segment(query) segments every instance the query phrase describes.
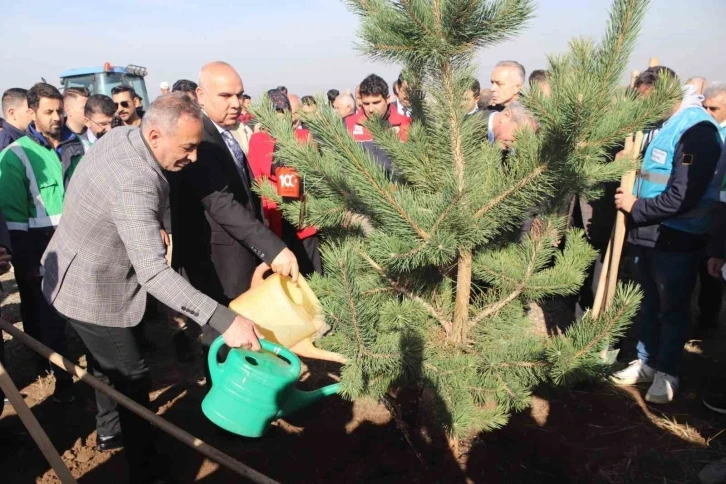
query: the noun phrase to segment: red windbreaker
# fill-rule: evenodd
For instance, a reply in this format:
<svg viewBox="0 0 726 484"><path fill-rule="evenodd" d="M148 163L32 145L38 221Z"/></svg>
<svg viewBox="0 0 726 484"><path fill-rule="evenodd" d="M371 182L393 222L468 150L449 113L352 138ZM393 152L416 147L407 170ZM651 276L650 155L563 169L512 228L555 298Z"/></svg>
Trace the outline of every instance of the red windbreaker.
<svg viewBox="0 0 726 484"><path fill-rule="evenodd" d="M277 186L277 174L272 172L272 165L274 161L274 153L275 141L267 132L257 132L250 138L248 156L248 161L254 177L258 181L265 177L275 186ZM262 201L263 212L271 230L280 237L282 233L282 215L275 202L264 197L263 196ZM295 135L300 143L310 142L312 138L308 129L295 129ZM311 226L297 231L298 238L302 240L317 233L316 228Z"/></svg>

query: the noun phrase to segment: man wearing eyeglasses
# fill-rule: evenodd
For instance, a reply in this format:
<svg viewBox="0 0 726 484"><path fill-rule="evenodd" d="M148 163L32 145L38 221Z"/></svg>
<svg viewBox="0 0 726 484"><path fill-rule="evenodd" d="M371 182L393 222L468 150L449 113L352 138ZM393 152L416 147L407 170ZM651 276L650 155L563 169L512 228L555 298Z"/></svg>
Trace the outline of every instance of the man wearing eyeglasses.
<svg viewBox="0 0 726 484"><path fill-rule="evenodd" d="M84 122L87 129L84 135L80 136L86 152L91 145L105 134L112 128L115 114L116 114L116 106L111 98L105 95L98 94L90 97L86 104L84 112L85 117Z"/></svg>
<svg viewBox="0 0 726 484"><path fill-rule="evenodd" d="M112 97L116 107L116 115L119 121L115 124L119 126L132 126L139 127L141 123L141 118L136 109L136 105L133 99L138 96L130 86L121 85L112 89Z"/></svg>

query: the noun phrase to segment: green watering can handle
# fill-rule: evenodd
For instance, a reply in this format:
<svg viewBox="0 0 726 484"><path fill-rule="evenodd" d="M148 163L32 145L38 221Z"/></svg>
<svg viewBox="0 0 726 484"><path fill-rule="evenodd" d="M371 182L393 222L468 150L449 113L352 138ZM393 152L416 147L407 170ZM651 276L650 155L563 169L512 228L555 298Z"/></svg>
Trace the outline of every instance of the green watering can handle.
<svg viewBox="0 0 726 484"><path fill-rule="evenodd" d="M215 339L210 348L208 355L208 365L212 381L212 385L218 378L216 377L223 372L223 364L219 364L217 357L219 350L224 344L224 340L221 335Z"/></svg>
<svg viewBox="0 0 726 484"><path fill-rule="evenodd" d="M282 357L290 363L290 373L293 378L297 379L301 370L301 364L299 358L292 352L286 348L280 345L264 339L260 339L260 342L262 349L269 352Z"/></svg>

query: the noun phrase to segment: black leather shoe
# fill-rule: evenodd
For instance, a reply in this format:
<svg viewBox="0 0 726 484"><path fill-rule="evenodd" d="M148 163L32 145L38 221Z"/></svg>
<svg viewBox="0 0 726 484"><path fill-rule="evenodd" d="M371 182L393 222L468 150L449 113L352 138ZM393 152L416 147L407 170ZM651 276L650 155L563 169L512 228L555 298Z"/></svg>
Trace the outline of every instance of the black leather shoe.
<svg viewBox="0 0 726 484"><path fill-rule="evenodd" d="M121 433L115 435L109 436L97 436L97 450L102 451L108 451L116 449L119 449L123 447L122 437Z"/></svg>

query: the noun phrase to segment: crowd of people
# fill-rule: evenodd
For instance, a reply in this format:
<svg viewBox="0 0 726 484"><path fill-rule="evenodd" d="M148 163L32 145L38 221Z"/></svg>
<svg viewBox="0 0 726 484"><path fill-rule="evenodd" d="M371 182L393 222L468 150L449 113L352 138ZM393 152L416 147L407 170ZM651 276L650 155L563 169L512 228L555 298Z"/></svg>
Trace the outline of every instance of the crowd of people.
<svg viewBox="0 0 726 484"><path fill-rule="evenodd" d="M12 264L21 299L21 317L25 331L63 355L66 325L72 326L86 346L89 367L93 374L143 405L149 403L150 378L144 355L155 346L144 334L142 322L154 312L158 300L166 309L177 357L182 363L194 358L190 320L200 325L205 352L220 334L228 347L259 349L258 334L253 322L228 310L227 305L270 271L293 278L323 271L317 228L286 221L273 200L261 198L252 189L253 181L266 179L278 188L288 182L286 197L304 197L293 175L275 155L276 140L256 122L239 73L226 62L213 62L202 67L198 83L184 79L161 85L161 95L144 112L141 99L130 86L116 86L108 96L77 87L61 91L46 83L6 90L2 97L3 119L0 146L0 271L7 272ZM614 214L605 224L609 233L616 208L628 214L634 276L645 296L638 320L638 358L612 377L617 384L651 383L645 399L656 404L670 402L676 394L683 349L690 330L690 297L701 274L701 326L716 326L720 309L722 270L726 257L726 195L720 190L726 169L720 161L726 124L726 84L694 78L684 86L683 95L668 118L648 132L642 147L643 161L634 193L618 192L606 202ZM461 102L467 116L480 116L487 127L481 138L508 150L522 127L537 129L537 121L520 100L529 85L548 96L551 91L547 71L533 71L527 80L525 69L519 62L502 61L493 69L489 90L473 79ZM395 167L365 125L368 118L381 118L405 143L413 118L409 84L402 74L390 85L373 73L351 91L328 90L327 100L351 135L392 177ZM97 392L97 446L101 452L125 446L133 482L161 482L165 470L155 451L152 427L102 394ZM300 144L314 141L300 118L299 112L312 113L320 108L313 96L300 97L279 86L266 92L275 111L291 114L291 128ZM661 66L641 72L634 85L638 96L648 96L661 76L676 74ZM75 399L71 377L57 370L53 400L70 405ZM595 201L579 200L581 224L590 231ZM726 414L726 401L710 399L705 403L714 410ZM52 371L47 361L38 360L38 372Z"/></svg>

